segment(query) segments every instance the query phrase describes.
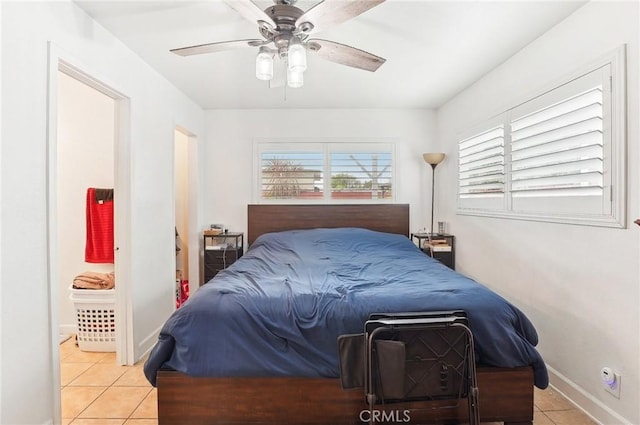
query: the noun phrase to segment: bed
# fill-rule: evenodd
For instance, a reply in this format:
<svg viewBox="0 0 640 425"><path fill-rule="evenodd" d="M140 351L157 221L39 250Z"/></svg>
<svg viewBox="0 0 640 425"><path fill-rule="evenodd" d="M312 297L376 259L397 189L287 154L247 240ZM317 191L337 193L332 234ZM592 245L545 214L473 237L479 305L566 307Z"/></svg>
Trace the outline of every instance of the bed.
<svg viewBox="0 0 640 425"><path fill-rule="evenodd" d="M409 210L407 205L250 205L248 212L248 240L251 247L243 257L205 286L167 321L145 365L145 374L158 389L158 424L362 424L365 405L362 390L342 390L338 376L336 337L341 334L359 332L368 313L384 311L417 311L429 303L428 309L466 309L476 338L481 421L500 421L510 424L531 424L533 419L533 386L544 387L548 384L545 365L533 346L538 342L535 330L521 312L487 289L425 256L408 239ZM411 409L410 423L453 423L466 417L466 403L460 403L452 408L437 408L450 403L435 401L386 406L385 410ZM434 276L434 291L423 294L424 275ZM503 316L510 325L504 326L496 319ZM367 261L378 256L386 256L384 261ZM475 301L486 298L487 304Z"/></svg>

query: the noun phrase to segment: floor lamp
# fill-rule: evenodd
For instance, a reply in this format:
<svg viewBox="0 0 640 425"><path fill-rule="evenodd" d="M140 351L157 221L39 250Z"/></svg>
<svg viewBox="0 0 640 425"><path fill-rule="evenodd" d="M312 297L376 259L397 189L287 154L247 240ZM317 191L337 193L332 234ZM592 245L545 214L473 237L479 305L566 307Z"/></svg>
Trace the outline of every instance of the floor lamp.
<svg viewBox="0 0 640 425"><path fill-rule="evenodd" d="M426 153L422 155L425 162L431 165L432 169L432 176L431 199L431 218L430 235L434 234L433 230L434 214L434 197L435 175L435 170L437 165L442 162L445 157L445 153Z"/></svg>

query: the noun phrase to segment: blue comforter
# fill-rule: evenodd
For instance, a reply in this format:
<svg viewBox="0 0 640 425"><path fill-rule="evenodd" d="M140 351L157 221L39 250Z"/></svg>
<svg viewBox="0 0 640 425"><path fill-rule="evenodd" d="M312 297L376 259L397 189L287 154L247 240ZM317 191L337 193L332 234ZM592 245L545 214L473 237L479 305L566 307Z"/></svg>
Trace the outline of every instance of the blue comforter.
<svg viewBox="0 0 640 425"><path fill-rule="evenodd" d="M534 327L521 311L484 286L452 270L423 254L407 237L354 228L302 230L267 234L257 239L245 255L201 288L179 309L166 322L144 367L146 377L155 386L157 369L168 368L194 376L225 377L299 376L308 377L339 377L337 337L342 334L360 333L369 313L461 309L466 310L474 337L477 363L502 367L534 366L535 385L543 389L549 384L544 361L534 347L539 341Z"/></svg>

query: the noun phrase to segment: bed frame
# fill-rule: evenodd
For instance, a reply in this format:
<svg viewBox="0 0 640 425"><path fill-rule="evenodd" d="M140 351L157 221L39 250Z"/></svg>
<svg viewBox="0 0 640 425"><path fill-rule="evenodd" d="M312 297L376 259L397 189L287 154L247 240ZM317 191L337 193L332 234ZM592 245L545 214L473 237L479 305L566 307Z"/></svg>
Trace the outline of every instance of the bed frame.
<svg viewBox="0 0 640 425"><path fill-rule="evenodd" d="M342 390L339 379L297 378L197 378L173 371L159 371L157 376L158 398L158 425L207 425L211 424L238 425L262 424L279 425L352 425L366 423L369 417L362 389ZM253 243L258 236L266 232L319 227L361 227L409 236L409 206L404 204L370 204L366 205L248 205L248 244ZM532 367L514 368L484 367L480 365L477 370L481 422L502 422L506 425L533 425L533 371ZM431 424L467 423L467 402L461 402L452 406L450 401L422 402L391 404L376 409L385 412L386 423ZM406 421L405 410L409 410L410 421Z"/></svg>

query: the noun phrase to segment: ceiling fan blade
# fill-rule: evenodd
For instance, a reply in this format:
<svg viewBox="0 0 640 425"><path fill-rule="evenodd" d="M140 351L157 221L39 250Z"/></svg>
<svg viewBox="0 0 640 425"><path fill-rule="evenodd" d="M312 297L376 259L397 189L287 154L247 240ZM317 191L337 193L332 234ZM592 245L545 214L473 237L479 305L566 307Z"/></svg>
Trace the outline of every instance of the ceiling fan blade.
<svg viewBox="0 0 640 425"><path fill-rule="evenodd" d="M386 0L324 0L305 12L296 22L297 25L306 22L313 24L313 29L308 33L313 33L322 31L332 26L342 23L363 13L385 1Z"/></svg>
<svg viewBox="0 0 640 425"><path fill-rule="evenodd" d="M310 39L309 43L315 43L321 47L317 50L314 48L308 49L323 59L344 65L369 71L374 72L383 64L385 63L386 59L356 48L342 44L327 40L317 39Z"/></svg>
<svg viewBox="0 0 640 425"><path fill-rule="evenodd" d="M267 23L275 29L276 25L272 18L268 15L255 4L250 0L225 0L223 1L245 18L254 23L258 23L259 21L263 21Z"/></svg>
<svg viewBox="0 0 640 425"><path fill-rule="evenodd" d="M211 43L174 49L169 51L182 56L187 56L233 50L248 47L253 47L264 44L265 40L253 39L246 39L244 40L238 40L221 42Z"/></svg>

